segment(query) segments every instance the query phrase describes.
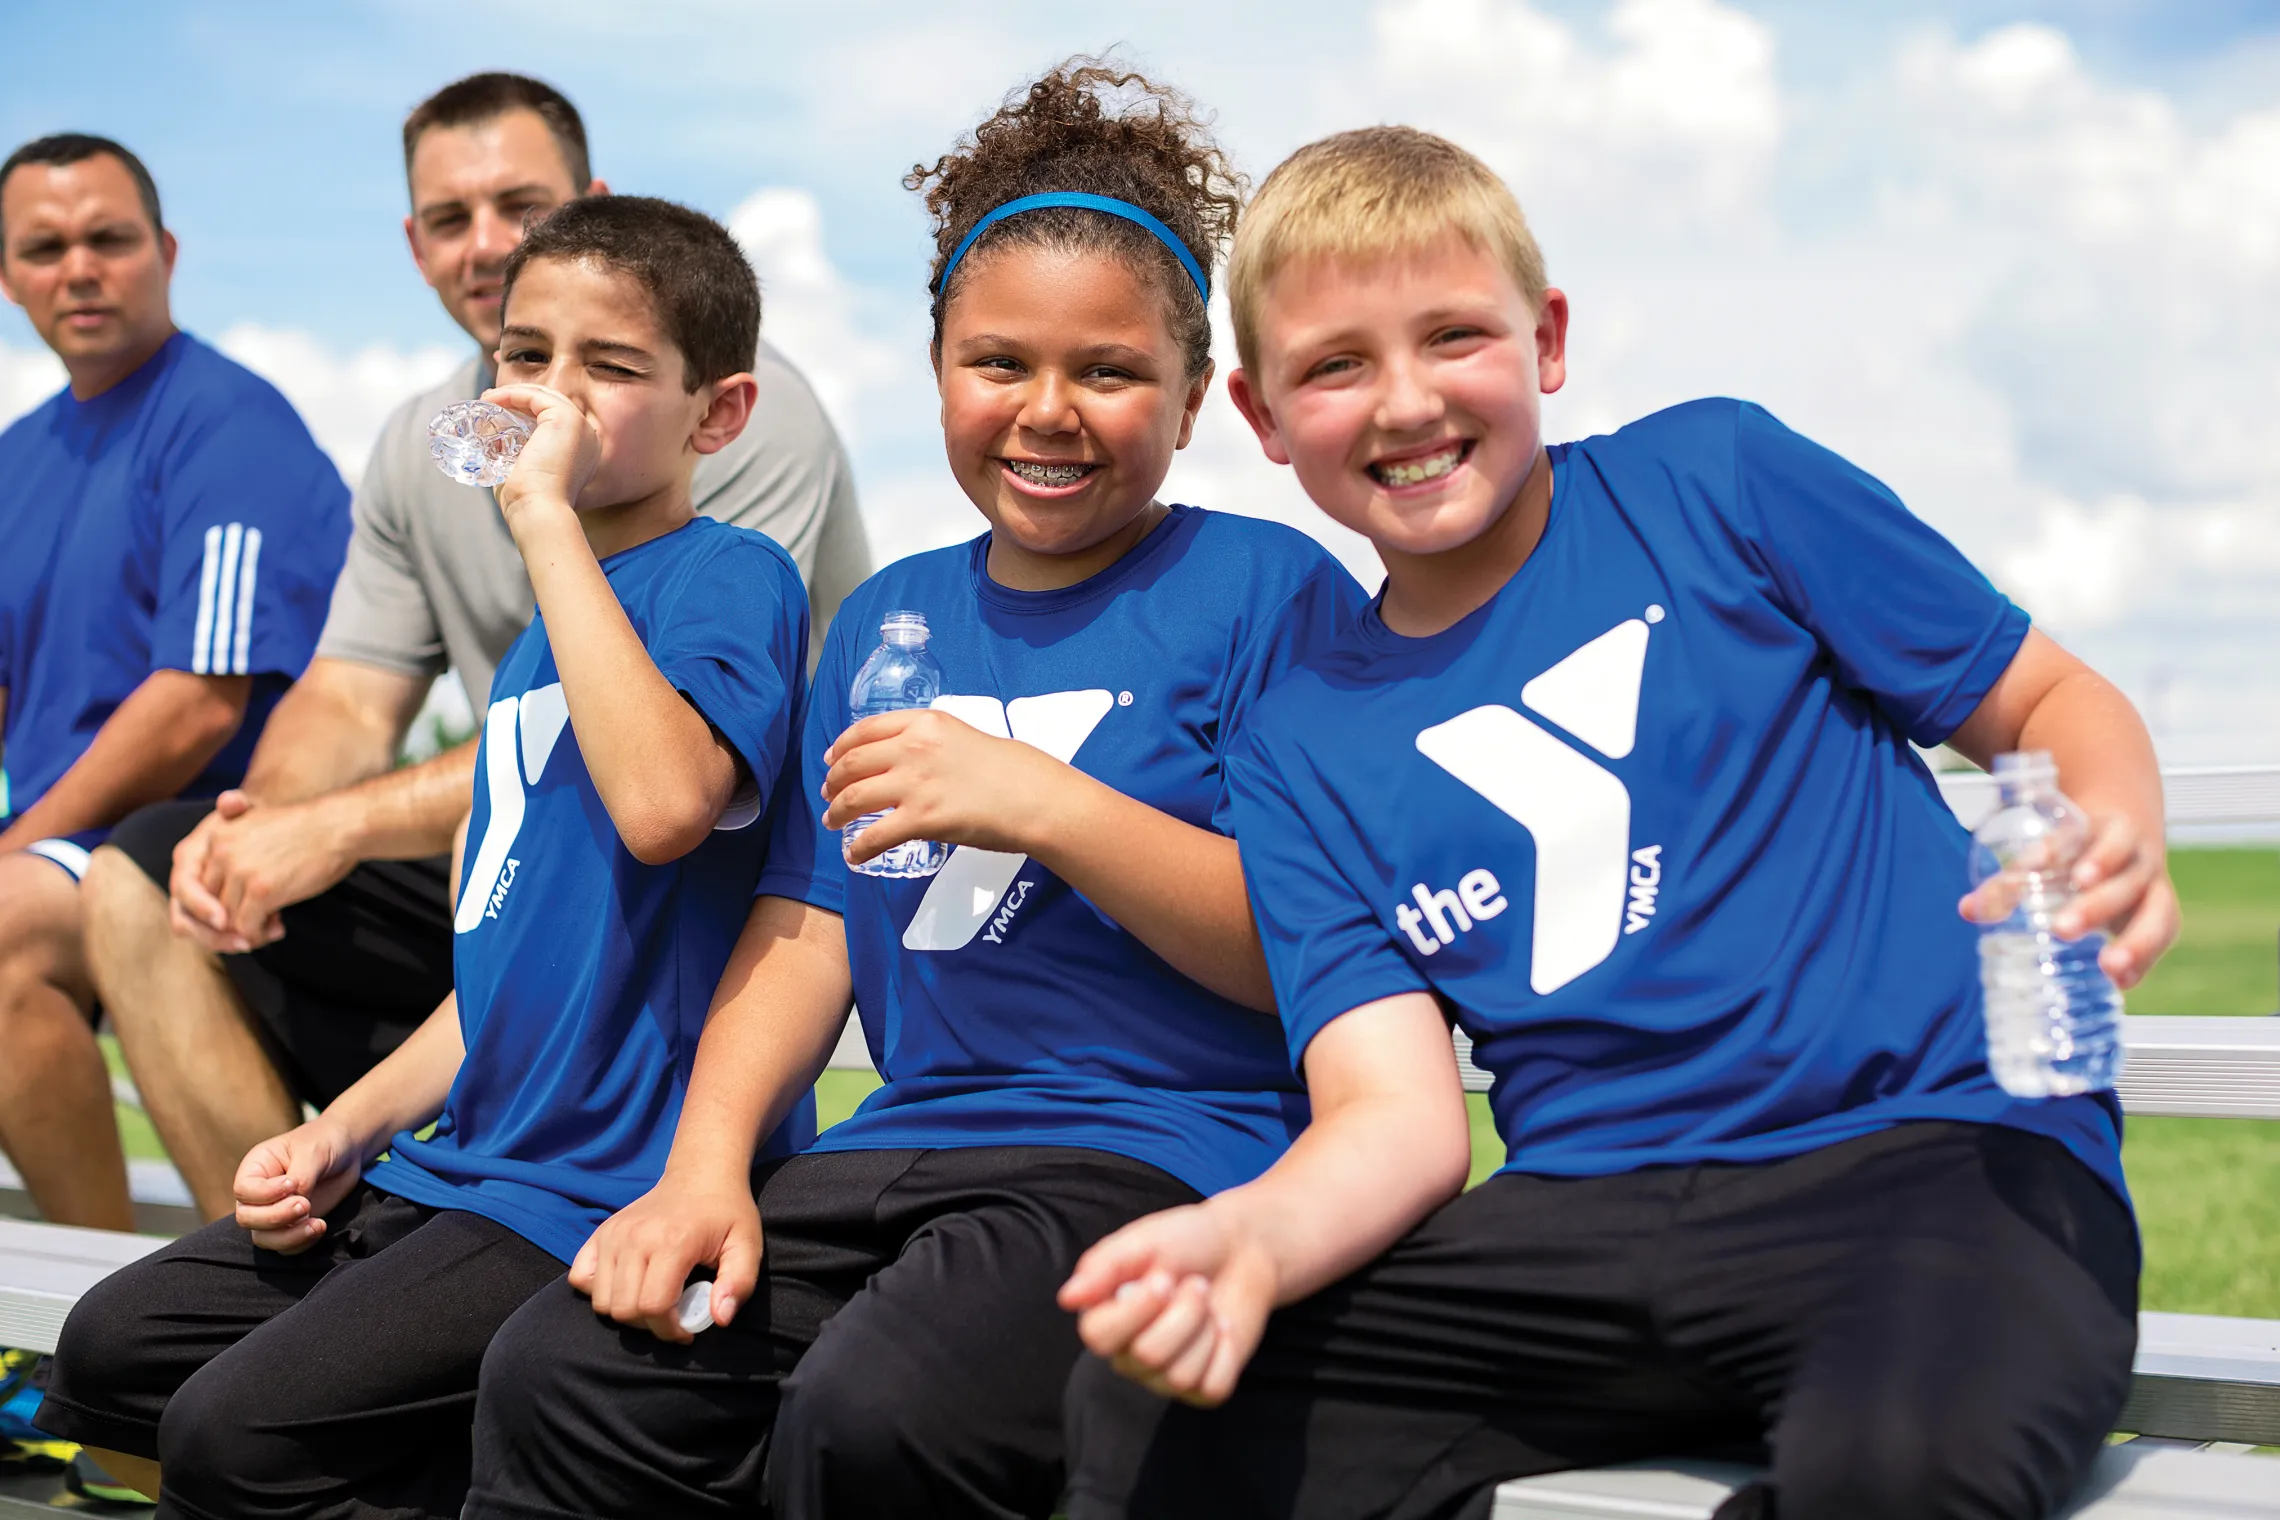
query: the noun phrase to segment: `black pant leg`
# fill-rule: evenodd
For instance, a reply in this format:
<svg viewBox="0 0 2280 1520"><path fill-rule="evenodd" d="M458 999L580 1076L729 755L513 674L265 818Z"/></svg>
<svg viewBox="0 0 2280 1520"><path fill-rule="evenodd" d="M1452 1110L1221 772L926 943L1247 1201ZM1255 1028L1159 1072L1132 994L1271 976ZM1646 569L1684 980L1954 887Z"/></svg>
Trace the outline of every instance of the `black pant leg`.
<svg viewBox="0 0 2280 1520"><path fill-rule="evenodd" d="M367 1215L376 1249L335 1266L294 1306L257 1327L190 1377L169 1404L159 1429L158 1455L165 1476L159 1516L204 1520L391 1520L458 1515L467 1487L469 1436L479 1367L486 1344L514 1309L563 1271L560 1261L503 1226L471 1213L430 1210L384 1196Z"/></svg>
<svg viewBox="0 0 2280 1520"><path fill-rule="evenodd" d="M1672 1363L1655 1338L1648 1308L1653 1273L1687 1174L1658 1171L1584 1180L1501 1175L1446 1205L1377 1260L1319 1294L1277 1312L1229 1403L1211 1411L1151 1398L1089 1357L1068 1385L1072 1520L1233 1516L1348 1520L1482 1515L1495 1482L1532 1473L1729 1444L1741 1430L1734 1408Z"/></svg>
<svg viewBox="0 0 2280 1520"><path fill-rule="evenodd" d="M783 1382L827 1322L901 1246L903 1230L880 1221L878 1199L924 1153L905 1151L804 1154L764 1167L758 1177L765 1250L756 1290L734 1319L680 1346L598 1317L589 1300L561 1281L531 1300L499 1333L484 1363L476 1420L473 1481L465 1513L472 1520L554 1520L558 1517L751 1515L763 1502L762 1476Z"/></svg>
<svg viewBox="0 0 2280 1520"><path fill-rule="evenodd" d="M1054 1300L1080 1254L1105 1235L1144 1214L1198 1200L1194 1190L1154 1166L1103 1152L1075 1148L994 1148L928 1151L880 1198L881 1221L908 1233L900 1253L826 1326L785 1386L767 1471L770 1512L780 1520L859 1515L1043 1517L1052 1512L1065 1484L1062 1393L1082 1349L1073 1320Z"/></svg>
<svg viewBox="0 0 2280 1520"><path fill-rule="evenodd" d="M367 1250L384 1196L362 1187L334 1213L330 1232L308 1251L287 1257L259 1250L233 1221L217 1221L110 1275L81 1297L66 1321L37 1423L43 1430L69 1440L157 1460L161 1419L180 1388L199 1370L266 1322L298 1304L330 1271Z"/></svg>
<svg viewBox="0 0 2280 1520"><path fill-rule="evenodd" d="M2139 1244L2127 1208L2055 1140L1993 1126L1915 1123L1766 1167L1709 1169L1683 1220L1668 1321L1674 1343L1762 1406L1771 1433L1772 1481L1781 1520L2041 1519L2078 1488L2126 1397L2134 1345Z"/></svg>

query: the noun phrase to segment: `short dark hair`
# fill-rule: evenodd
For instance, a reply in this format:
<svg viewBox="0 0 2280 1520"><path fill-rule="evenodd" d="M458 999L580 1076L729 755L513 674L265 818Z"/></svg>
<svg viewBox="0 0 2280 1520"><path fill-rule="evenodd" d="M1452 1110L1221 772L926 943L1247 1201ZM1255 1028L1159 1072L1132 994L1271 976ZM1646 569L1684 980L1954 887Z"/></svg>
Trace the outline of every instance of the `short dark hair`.
<svg viewBox="0 0 2280 1520"><path fill-rule="evenodd" d="M538 115L551 132L572 180L573 192L582 194L592 181L587 140L581 116L565 95L538 79L507 72L486 72L468 76L443 87L414 108L403 122L402 137L405 168L408 178L418 140L431 128L465 126L491 121L514 110L527 109Z"/></svg>
<svg viewBox="0 0 2280 1520"><path fill-rule="evenodd" d="M107 153L119 161L134 181L141 201L156 234L164 231L159 194L153 177L138 156L114 140L90 134L67 132L37 138L20 146L0 164L0 191L16 170L27 165L70 166Z"/></svg>
<svg viewBox="0 0 2280 1520"><path fill-rule="evenodd" d="M521 272L538 259L594 263L632 277L650 297L661 326L685 358L688 391L751 368L757 347L762 312L758 279L736 240L719 222L693 209L656 198L611 195L586 197L566 203L530 226L505 263L502 315Z"/></svg>

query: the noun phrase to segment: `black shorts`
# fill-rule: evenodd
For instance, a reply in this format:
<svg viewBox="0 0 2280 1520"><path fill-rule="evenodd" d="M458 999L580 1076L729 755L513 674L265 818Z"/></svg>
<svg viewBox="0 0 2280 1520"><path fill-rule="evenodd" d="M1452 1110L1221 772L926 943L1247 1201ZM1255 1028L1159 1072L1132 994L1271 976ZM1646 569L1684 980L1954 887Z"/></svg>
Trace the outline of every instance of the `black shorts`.
<svg viewBox="0 0 2280 1520"><path fill-rule="evenodd" d="M468 1516L520 1520L559 1516L850 1515L1047 1516L1063 1487L1061 1398L1082 1343L1053 1296L1085 1248L1138 1215L1197 1200L1186 1184L1147 1164L1090 1149L999 1147L808 1154L768 1165L759 1176L765 1252L757 1291L730 1326L705 1331L687 1348L602 1320L566 1282L547 1287L505 1325L484 1364Z"/></svg>
<svg viewBox="0 0 2280 1520"><path fill-rule="evenodd" d="M457 1516L466 1491L472 1411L484 1349L507 1316L564 1271L561 1261L486 1217L419 1206L362 1184L330 1216L328 1234L307 1252L287 1257L258 1249L235 1223L219 1220L107 1278L78 1302L67 1320L37 1424L60 1438L157 1459L166 1478L159 1514L213 1520L256 1514Z"/></svg>
<svg viewBox="0 0 2280 1520"><path fill-rule="evenodd" d="M2077 1488L2126 1399L2134 1347L2139 1242L2127 1207L2056 1141L1994 1126L1919 1122L1774 1163L1666 1168L1591 1179L1501 1175L1448 1204L1363 1270L1276 1315L1229 1404L1209 1412L1159 1400L1088 1356L1069 1382L1070 1517L1487 1517L1500 1480L1581 1466L1694 1455L1770 1461L1769 1485L1743 1491L1720 1516L1779 1514L1781 1520L2040 1520Z"/></svg>
<svg viewBox="0 0 2280 1520"><path fill-rule="evenodd" d="M296 1097L320 1107L330 1102L400 1044L452 991L452 914L448 856L416 860L362 862L326 893L282 910L283 939L249 953L220 957L231 981L254 1016L276 1063ZM173 801L142 808L114 829L108 843L126 854L163 890L170 884L174 849L212 809L211 801Z"/></svg>

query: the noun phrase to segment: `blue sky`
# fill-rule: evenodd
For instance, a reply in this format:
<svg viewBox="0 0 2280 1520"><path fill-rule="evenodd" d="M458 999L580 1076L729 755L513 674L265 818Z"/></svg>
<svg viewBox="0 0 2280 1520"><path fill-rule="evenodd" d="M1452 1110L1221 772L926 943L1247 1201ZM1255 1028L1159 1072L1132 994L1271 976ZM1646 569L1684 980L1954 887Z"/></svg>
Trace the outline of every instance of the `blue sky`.
<svg viewBox="0 0 2280 1520"><path fill-rule="evenodd" d="M453 331L411 271L394 228L404 209L396 130L405 109L446 78L487 66L532 71L564 87L588 117L597 167L622 189L666 195L724 215L758 185L801 185L822 202L840 265L859 281L916 285L924 250L922 221L896 179L911 161L946 147L945 132L918 129L930 114L949 126L994 99L1025 69L1071 51L1120 42L1217 106L1230 139L1256 145L1255 171L1304 138L1281 123L1289 89L1366 29L1366 5L1340 0L1291 5L1205 3L968 5L957 13L988 18L1003 62L942 92L968 103L965 113L877 109L882 129L820 144L813 126L819 101L898 93L894 75L812 65L843 56L851 32L894 32L919 8L887 5L529 4L94 4L14 8L0 65L0 137L12 142L66 127L120 137L151 163L186 251L176 301L186 323L213 332L243 320L305 330L333 344L451 342ZM2113 78L2158 85L2184 98L2236 94L2280 71L2280 6L2243 0L1952 0L1944 5L1770 0L1739 5L1779 29L1782 84L1810 99L1876 70L1898 35L1935 23L1967 35L2015 20L2044 20L2064 27L2090 63ZM1585 0L1555 0L1538 8L1590 29L1608 8ZM0 312L0 342L29 342L21 316ZM617 9L641 15L638 27L611 19Z"/></svg>
<svg viewBox="0 0 2280 1520"><path fill-rule="evenodd" d="M1574 379L1547 413L1556 434L1590 433L1694 394L1745 394L1882 475L2056 633L2111 673L2146 707L2171 761L2280 760L2280 356L2280 5L2233 0L1945 0L1162 0L1158 3L749 5L719 0L497 0L487 5L96 4L14 8L0 65L0 139L74 127L119 136L151 162L184 249L175 292L180 319L281 384L351 475L388 407L466 350L404 255L398 125L406 108L446 79L488 66L532 71L564 87L587 114L597 169L618 189L671 196L731 219L762 269L772 338L809 372L849 439L875 545L889 555L964 537L977 523L942 471L924 350L925 226L900 173L941 151L1023 77L1070 52L1112 45L1217 109L1222 139L1254 175L1311 136L1367 120L1413 120L1474 147L1515 185L1576 308ZM1216 396L1167 494L1300 523L1369 574L1367 548L1326 529ZM51 363L13 309L0 309L0 421L56 383Z"/></svg>

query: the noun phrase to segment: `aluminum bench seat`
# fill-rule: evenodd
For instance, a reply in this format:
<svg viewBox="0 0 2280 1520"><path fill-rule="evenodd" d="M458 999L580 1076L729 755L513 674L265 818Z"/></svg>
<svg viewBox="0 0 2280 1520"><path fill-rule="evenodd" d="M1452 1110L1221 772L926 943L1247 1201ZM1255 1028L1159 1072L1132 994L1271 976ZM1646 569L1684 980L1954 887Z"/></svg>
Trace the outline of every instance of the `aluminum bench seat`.
<svg viewBox="0 0 2280 1520"><path fill-rule="evenodd" d="M2058 1520L2280 1520L2280 1458L2212 1453L2130 1442L2105 1449L2083 1494L2059 1513ZM1714 1463L1678 1463L1593 1469L1508 1482L1499 1488L1491 1520L1708 1520L1718 1505L1753 1475L1749 1468Z"/></svg>
<svg viewBox="0 0 2280 1520"><path fill-rule="evenodd" d="M66 1317L79 1297L112 1272L139 1259L167 1242L156 1237L0 1219L0 1345L52 1353Z"/></svg>

